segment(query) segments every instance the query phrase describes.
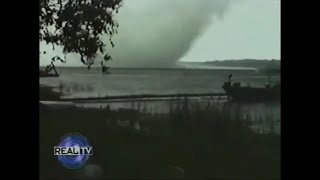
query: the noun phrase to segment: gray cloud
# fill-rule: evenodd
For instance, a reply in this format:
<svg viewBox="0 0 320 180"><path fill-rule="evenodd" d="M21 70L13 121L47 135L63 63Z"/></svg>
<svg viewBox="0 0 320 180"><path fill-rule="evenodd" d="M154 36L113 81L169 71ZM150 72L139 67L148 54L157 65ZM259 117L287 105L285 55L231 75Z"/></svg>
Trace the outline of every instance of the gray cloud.
<svg viewBox="0 0 320 180"><path fill-rule="evenodd" d="M193 43L201 34L205 28L215 20L214 17L221 18L228 8L229 0L148 0L132 1L128 0L124 2L124 6L119 15L118 20L120 24L119 32L114 39L116 47L110 51L115 60L112 64L123 66L137 66L141 67L148 66L154 66L156 67L172 65L187 53ZM135 6L139 7L133 8Z"/></svg>
<svg viewBox="0 0 320 180"><path fill-rule="evenodd" d="M148 67L153 66L157 67L166 66L171 66L188 52L192 44L201 34L207 26L213 22L217 18L221 18L227 10L230 0L138 0L124 0L124 4L116 18L120 25L118 32L113 38L115 44L115 48L110 48L109 42L107 48L114 60L110 65L117 66L129 66ZM79 56L72 54L67 56L68 61L66 65L80 65ZM49 54L43 56L44 61L49 58ZM50 51L46 45L41 48ZM105 37L105 41L108 42L108 37ZM96 58L99 62L101 56ZM57 49L56 53L61 50Z"/></svg>

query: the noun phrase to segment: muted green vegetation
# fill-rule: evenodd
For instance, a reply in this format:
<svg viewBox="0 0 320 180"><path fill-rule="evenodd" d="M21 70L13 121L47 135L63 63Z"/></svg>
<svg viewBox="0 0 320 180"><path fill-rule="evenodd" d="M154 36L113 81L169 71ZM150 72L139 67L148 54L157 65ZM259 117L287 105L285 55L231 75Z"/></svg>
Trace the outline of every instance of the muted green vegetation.
<svg viewBox="0 0 320 180"><path fill-rule="evenodd" d="M94 147L94 154L89 161L102 167L104 172L104 178L112 177L133 178L172 178L178 175L171 167L179 167L184 169L184 178L213 178L270 179L280 178L280 135L272 130L263 134L257 132L252 129L249 117L238 114L230 114L227 106L217 106L213 104L200 105L196 103L190 103L187 98L171 104L169 114L156 114L150 113L141 108L137 111L128 109L111 110L107 108L93 109L72 107L59 110L55 110L40 104L40 172L42 177L59 178L70 178L75 177L76 171L66 170L60 165L52 154L53 147L58 143L61 136L71 132L76 132L85 135Z"/></svg>
<svg viewBox="0 0 320 180"><path fill-rule="evenodd" d="M207 61L203 63L205 64L219 66L223 66L240 67L245 67L260 68L271 67L276 68L280 68L281 62L280 60L266 60L248 59L241 59L237 60L226 60L218 61L220 60L212 61Z"/></svg>

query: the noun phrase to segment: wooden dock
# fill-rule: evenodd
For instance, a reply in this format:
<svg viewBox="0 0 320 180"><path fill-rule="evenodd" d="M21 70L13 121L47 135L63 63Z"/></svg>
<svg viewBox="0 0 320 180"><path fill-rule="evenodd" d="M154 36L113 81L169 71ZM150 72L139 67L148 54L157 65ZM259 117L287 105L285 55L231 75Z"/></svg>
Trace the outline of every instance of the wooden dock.
<svg viewBox="0 0 320 180"><path fill-rule="evenodd" d="M121 101L125 101L150 100L154 100L169 99L184 98L201 97L214 98L221 97L223 98L227 96L227 94L223 93L183 93L181 94L150 94L130 95L112 96L96 97L76 98L64 98L59 100L59 101L68 102L90 102L109 101L116 101L114 100Z"/></svg>

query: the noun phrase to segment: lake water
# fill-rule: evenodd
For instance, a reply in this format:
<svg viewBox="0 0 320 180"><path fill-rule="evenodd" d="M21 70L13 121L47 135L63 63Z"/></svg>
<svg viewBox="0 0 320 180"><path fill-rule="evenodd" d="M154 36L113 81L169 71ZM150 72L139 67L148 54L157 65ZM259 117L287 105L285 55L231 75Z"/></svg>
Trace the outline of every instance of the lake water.
<svg viewBox="0 0 320 180"><path fill-rule="evenodd" d="M266 75L250 70L237 70L197 69L121 69L111 68L111 74L101 75L101 68L92 68L90 71L85 68L58 68L60 74L60 78L40 78L40 84L58 87L59 85L63 85L62 90L70 97L80 97L114 95L145 94L144 93L162 94L175 93L197 93L220 92L224 92L221 87L227 79L229 74L233 74L233 81L238 81L245 85L249 84L253 86L264 86L268 79ZM280 80L280 76L275 76L271 78L275 82Z"/></svg>
<svg viewBox="0 0 320 180"><path fill-rule="evenodd" d="M229 69L142 69L110 68L111 74L105 75L101 75L101 68L92 68L90 71L85 68L59 68L60 77L56 78L40 78L40 84L56 87L56 90L60 90L64 93L66 98L71 97L90 97L120 95L145 94L159 94L182 93L224 93L222 86L224 82L228 80L228 75L232 74L232 80L240 82L244 85L259 86L264 86L268 79L267 75L259 73L253 70ZM241 104L242 111L248 113L253 117L257 119L272 119L280 123L280 102L276 103ZM151 102L107 102L76 104L79 106L92 107L109 106L114 109L120 108L145 107L150 112L164 112L168 110L168 101L153 101ZM272 76L271 79L274 82L280 82L280 76ZM233 103L232 107L240 106ZM193 100L198 102L199 98ZM213 102L218 100L209 100ZM200 100L206 102L207 100Z"/></svg>

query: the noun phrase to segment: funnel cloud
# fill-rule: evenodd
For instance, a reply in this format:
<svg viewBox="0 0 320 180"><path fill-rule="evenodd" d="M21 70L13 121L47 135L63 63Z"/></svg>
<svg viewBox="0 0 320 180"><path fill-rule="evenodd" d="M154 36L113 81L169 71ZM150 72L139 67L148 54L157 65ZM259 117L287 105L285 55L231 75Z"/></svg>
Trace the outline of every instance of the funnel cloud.
<svg viewBox="0 0 320 180"><path fill-rule="evenodd" d="M107 45L107 50L114 60L110 62L110 66L131 67L170 67L175 65L177 61L187 53L193 43L201 34L209 24L222 17L227 10L230 0L138 0L124 0L122 8L116 18L120 25L118 32L113 38L115 45L114 49L108 44L109 37L105 36L105 41ZM66 66L81 65L78 55L72 54L68 54ZM48 52L53 47L41 44L41 49ZM52 54L48 53L41 58L48 59L51 57L44 57ZM103 56L97 56L97 61L101 60ZM57 47L55 53L59 53ZM99 65L96 61L95 66Z"/></svg>
<svg viewBox="0 0 320 180"><path fill-rule="evenodd" d="M222 17L228 8L229 0L146 0L132 1L134 0L125 0L123 9L119 14L118 20L120 24L119 34L114 37L116 47L110 51L115 60L112 64L120 66L155 67L168 67L172 66L187 53L194 41L200 36L207 26L211 24L215 20ZM141 6L135 8L129 9L135 6Z"/></svg>

